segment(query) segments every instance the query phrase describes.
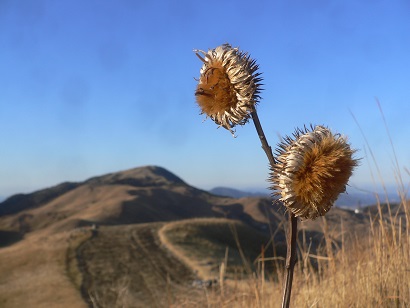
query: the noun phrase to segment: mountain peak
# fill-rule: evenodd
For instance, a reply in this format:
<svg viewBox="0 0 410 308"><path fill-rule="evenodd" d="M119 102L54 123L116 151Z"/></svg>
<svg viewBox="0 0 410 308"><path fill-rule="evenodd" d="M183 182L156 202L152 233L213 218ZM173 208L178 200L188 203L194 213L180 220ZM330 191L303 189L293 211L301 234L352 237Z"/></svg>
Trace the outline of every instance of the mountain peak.
<svg viewBox="0 0 410 308"><path fill-rule="evenodd" d="M0 216L8 215L20 212L20 211L41 206L60 196L85 184L86 185L127 185L137 187L164 186L174 184L182 184L187 185L184 181L174 174L164 168L157 166L145 166L103 175L91 178L83 182L73 183L67 182L48 188L40 190L27 194L17 194L10 197L0 203Z"/></svg>
<svg viewBox="0 0 410 308"><path fill-rule="evenodd" d="M173 184L185 184L185 182L177 176L166 169L158 166L144 166L113 173L97 177L92 178L86 181L87 183L92 184L104 183L105 184L125 184L133 186L157 186Z"/></svg>

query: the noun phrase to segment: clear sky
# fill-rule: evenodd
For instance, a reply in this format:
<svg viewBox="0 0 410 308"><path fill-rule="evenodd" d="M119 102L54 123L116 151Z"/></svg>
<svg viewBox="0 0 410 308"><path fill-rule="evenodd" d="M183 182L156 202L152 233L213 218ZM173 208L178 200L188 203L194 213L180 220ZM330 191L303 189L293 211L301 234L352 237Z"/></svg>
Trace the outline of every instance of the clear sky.
<svg viewBox="0 0 410 308"><path fill-rule="evenodd" d="M291 134L295 128L311 124L325 124L334 131L347 135L362 162L349 183L356 188L371 187L372 175L377 178L377 173L362 135L352 115L356 117L376 159L386 185L395 184L394 155L375 97L379 99L392 139L400 167L410 168L410 3L404 0L288 1L134 1L130 0L66 1L39 0L33 1L1 0L0 9L0 197L20 192L29 192L65 181L81 181L94 176L145 165L160 165L175 173L190 184L203 189L222 186L244 189L267 188L268 164L252 123L237 128L237 138L199 114L194 94L201 63L192 50L213 48L226 42L250 53L257 61L263 74L264 91L257 110L269 142L274 149L281 136ZM403 180L408 184L409 176L401 169Z"/></svg>

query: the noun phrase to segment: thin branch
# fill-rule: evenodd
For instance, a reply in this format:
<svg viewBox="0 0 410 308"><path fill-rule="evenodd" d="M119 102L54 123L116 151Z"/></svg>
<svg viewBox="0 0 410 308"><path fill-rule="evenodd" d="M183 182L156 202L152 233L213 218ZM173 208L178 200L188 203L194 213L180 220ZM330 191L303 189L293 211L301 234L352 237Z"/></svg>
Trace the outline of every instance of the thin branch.
<svg viewBox="0 0 410 308"><path fill-rule="evenodd" d="M293 213L289 212L289 228L290 232L287 236L287 250L286 267L286 271L285 284L283 293L282 308L288 308L290 304L291 291L292 287L294 269L296 262L296 250L297 228L297 218ZM290 243L289 241L290 238Z"/></svg>
<svg viewBox="0 0 410 308"><path fill-rule="evenodd" d="M283 294L282 308L288 308L290 303L290 299L292 286L294 269L296 262L296 248L297 222L297 218L293 213L289 211L288 213L289 225L289 231L287 235L287 248L285 282ZM264 133L257 114L256 109L254 109L251 113L254 124L258 135L262 145L262 147L266 154L270 163L272 168L276 163L275 159L272 153L272 150L267 141L266 137Z"/></svg>
<svg viewBox="0 0 410 308"><path fill-rule="evenodd" d="M274 156L273 158L272 150L268 143L259 120L259 118L255 109L251 112L251 113L254 124L258 135L262 145L262 147L265 152L267 156L271 166L275 165L276 162Z"/></svg>

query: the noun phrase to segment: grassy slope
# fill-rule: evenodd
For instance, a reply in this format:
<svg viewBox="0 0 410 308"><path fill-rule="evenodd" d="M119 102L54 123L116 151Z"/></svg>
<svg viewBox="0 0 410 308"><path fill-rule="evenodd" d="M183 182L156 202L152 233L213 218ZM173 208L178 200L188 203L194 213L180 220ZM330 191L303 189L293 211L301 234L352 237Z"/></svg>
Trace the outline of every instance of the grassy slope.
<svg viewBox="0 0 410 308"><path fill-rule="evenodd" d="M219 198L180 184L137 188L126 178L114 174L109 177L113 182L109 185L97 179L75 188L41 206L33 207L15 215L0 217L0 224L5 241L1 237L0 260L0 307L87 307L82 295L103 306L187 306L200 305L237 307L250 306L279 307L281 292L281 275L277 276L280 282L265 280L263 273L247 276L249 269L239 267L248 263L252 265L267 237L250 226L262 227L260 223L267 222L266 214L272 218L271 232L282 232L283 216L275 211L266 199L248 198L237 199ZM326 219L300 223L299 245L301 249L292 298L294 307L309 305L324 307L336 305L356 307L390 305L405 307L410 304L408 269L410 263L409 214L389 215L390 211L375 207L371 212L371 225L368 217L334 208L326 215ZM206 291L193 288L190 283L195 277L195 270L199 278L213 278L218 275L219 266L225 261L228 246L227 267L223 275L228 278L225 287ZM147 221L172 220L192 217L196 215L241 218L246 224L229 222L223 219L212 218L171 222L140 224ZM83 234L77 227L90 224L95 221L111 224L131 224L101 227L93 238L89 226ZM283 255L283 235L276 238L277 256ZM238 247L233 230L238 234L238 239L245 256L234 250ZM310 238L319 249L310 248ZM27 232L22 240L20 231ZM238 279L239 273L248 279ZM316 268L309 266L311 260Z"/></svg>
<svg viewBox="0 0 410 308"><path fill-rule="evenodd" d="M0 249L0 307L6 307L86 307L86 306L74 284L72 282L66 272L66 255L69 244L68 239L69 233L63 233L52 236L45 237L41 234L30 236L20 242L8 247Z"/></svg>
<svg viewBox="0 0 410 308"><path fill-rule="evenodd" d="M292 291L291 307L410 307L410 282L409 275L410 253L409 202L398 205L391 205L390 211L381 205L368 210L374 213L368 218L367 232L363 233L364 225L358 228L348 229L343 223L325 219L319 221L325 231L324 241L316 254L312 254L309 246L299 243L302 248L295 273ZM262 276L249 276L247 284L230 284L229 288L212 290L205 298L198 299L198 303L205 303L210 307L281 307L282 275L278 275L279 281L265 281ZM315 268L309 265L312 260L316 264Z"/></svg>
<svg viewBox="0 0 410 308"><path fill-rule="evenodd" d="M79 254L84 261L82 268L86 277L84 283L92 302L98 306L111 307L132 307L164 306L169 301L174 301L175 294L183 293L193 279L192 271L174 257L160 244L157 232L163 223L150 223L124 226L117 226L101 227L95 236L85 243L79 250Z"/></svg>
<svg viewBox="0 0 410 308"><path fill-rule="evenodd" d="M22 241L0 250L0 306L9 307L68 307L86 307L86 303L81 297L81 287L88 289L86 293L96 305L107 307L182 306L202 305L238 307L249 306L279 307L281 292L281 274L278 282L262 279L263 275L252 276L244 265L258 257L261 245L267 242L266 236L244 224L230 220L210 218L206 219L193 219L176 222L126 225L100 227L93 238L88 227L84 233L78 230L53 235L48 232L54 228L40 230L29 235ZM353 236L347 241L346 227L329 217L324 228L324 220L315 221L315 228L327 230L327 240L336 245L334 252L326 251L326 242L322 242L321 258L317 261L321 275L317 276L316 271L309 267L299 267L295 275L293 305L298 306L307 304L320 307L336 304L343 306L361 307L368 305L392 305L397 302L399 307L406 307L409 283L406 275L410 261L408 235L403 227L395 235L388 219L373 218L374 226L367 235L360 233L362 244ZM227 246L228 252L223 293L219 287L205 292L201 289L193 288L191 282L198 277L204 279L219 277L219 266L224 262ZM316 260L305 246L298 265L304 264L303 260ZM77 273L76 256L85 262L79 265L83 275ZM234 235L236 233L245 258L236 250L238 243ZM349 212L346 217L338 217L355 220Z"/></svg>
<svg viewBox="0 0 410 308"><path fill-rule="evenodd" d="M260 255L262 247L268 244L270 237L265 233L261 233L238 221L223 219L208 219L193 219L169 223L163 226L159 231L159 235L162 242L171 251L194 270L201 279L213 279L219 277L219 272L221 263L225 263L227 274L231 278L249 274L255 269L256 260ZM285 243L283 241L275 245L277 254L281 255L285 255ZM268 250L266 257L271 257L273 254L272 250Z"/></svg>

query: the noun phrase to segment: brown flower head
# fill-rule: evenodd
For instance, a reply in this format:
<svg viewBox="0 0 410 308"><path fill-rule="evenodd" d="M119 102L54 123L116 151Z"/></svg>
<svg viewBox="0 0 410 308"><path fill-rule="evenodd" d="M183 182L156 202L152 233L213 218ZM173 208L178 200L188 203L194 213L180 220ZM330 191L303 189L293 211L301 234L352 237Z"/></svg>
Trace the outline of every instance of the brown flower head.
<svg viewBox="0 0 410 308"><path fill-rule="evenodd" d="M294 139L287 137L279 144L277 151L277 162L271 169L270 179L275 196L293 213L303 219L314 219L327 213L340 193L344 192L345 188L354 168L359 162L352 157L355 151L351 149L345 138L339 134L334 134L328 129L322 126L317 126L310 129L297 129L293 135Z"/></svg>
<svg viewBox="0 0 410 308"><path fill-rule="evenodd" d="M250 113L256 104L260 99L260 82L262 79L257 71L258 67L255 60L252 60L248 54L242 52L237 48L233 48L228 44L224 44L206 52L199 50L194 50L203 63L195 94L197 103L201 109L201 114L205 113L209 117L217 124L225 128L233 133L232 128L236 125L242 125L246 123L250 117Z"/></svg>

